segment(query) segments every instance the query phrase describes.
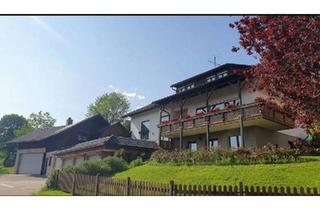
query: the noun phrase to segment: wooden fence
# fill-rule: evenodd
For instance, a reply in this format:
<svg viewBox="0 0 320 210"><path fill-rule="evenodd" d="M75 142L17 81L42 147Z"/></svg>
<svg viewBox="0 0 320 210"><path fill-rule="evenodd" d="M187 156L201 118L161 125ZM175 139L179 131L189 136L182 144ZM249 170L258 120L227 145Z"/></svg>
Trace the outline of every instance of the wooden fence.
<svg viewBox="0 0 320 210"><path fill-rule="evenodd" d="M60 189L73 195L87 195L91 196L95 195L108 196L320 196L320 188L300 187L301 188L293 187L249 186L245 186L241 181L237 186L205 185L178 185L171 181L168 184L139 181L135 181L128 178L125 180L99 176L93 176L59 172L57 175L57 184Z"/></svg>

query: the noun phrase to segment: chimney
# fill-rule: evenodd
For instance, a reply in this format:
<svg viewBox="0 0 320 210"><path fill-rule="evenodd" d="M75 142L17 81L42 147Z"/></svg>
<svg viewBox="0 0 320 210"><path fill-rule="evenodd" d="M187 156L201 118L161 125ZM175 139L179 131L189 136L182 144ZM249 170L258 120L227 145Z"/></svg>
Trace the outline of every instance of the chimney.
<svg viewBox="0 0 320 210"><path fill-rule="evenodd" d="M67 125L72 125L73 123L73 121L71 117L69 117L66 121L66 125L69 126Z"/></svg>

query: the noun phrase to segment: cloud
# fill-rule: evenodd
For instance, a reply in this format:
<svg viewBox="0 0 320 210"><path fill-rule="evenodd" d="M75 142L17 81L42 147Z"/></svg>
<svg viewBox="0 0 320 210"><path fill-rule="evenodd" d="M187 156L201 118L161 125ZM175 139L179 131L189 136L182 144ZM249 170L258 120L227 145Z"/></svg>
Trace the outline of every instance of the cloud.
<svg viewBox="0 0 320 210"><path fill-rule="evenodd" d="M122 94L130 98L134 98L138 95L134 92L128 92L124 91L123 93L122 91Z"/></svg>
<svg viewBox="0 0 320 210"><path fill-rule="evenodd" d="M36 16L30 16L30 19L40 26L42 28L49 34L54 37L61 42L65 43L66 45L67 41L57 30L56 30L44 21L38 17Z"/></svg>
<svg viewBox="0 0 320 210"><path fill-rule="evenodd" d="M145 96L141 95L137 95L137 97L140 101L141 100L145 99Z"/></svg>
<svg viewBox="0 0 320 210"><path fill-rule="evenodd" d="M130 99L144 100L146 97L142 95L138 94L134 92L128 92L125 91L121 93Z"/></svg>
<svg viewBox="0 0 320 210"><path fill-rule="evenodd" d="M107 87L112 90L116 92L122 93L125 96L129 99L134 100L134 99L139 100L144 100L146 97L143 95L139 94L135 92L123 91L121 92L115 87L111 84L110 83Z"/></svg>

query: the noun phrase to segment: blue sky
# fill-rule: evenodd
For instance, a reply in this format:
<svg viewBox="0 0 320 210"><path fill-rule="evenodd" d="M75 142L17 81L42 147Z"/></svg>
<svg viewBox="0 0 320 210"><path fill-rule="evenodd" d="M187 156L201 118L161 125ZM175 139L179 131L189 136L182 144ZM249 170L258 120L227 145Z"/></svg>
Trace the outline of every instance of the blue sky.
<svg viewBox="0 0 320 210"><path fill-rule="evenodd" d="M67 16L7 17L1 16L0 21L0 88L1 92L0 117L5 114L14 113L21 114L27 117L31 112L48 111L57 121L56 125L64 124L69 116L78 121L84 118L89 104L94 101L96 97L106 92L118 91L124 93L130 101L132 109L145 105L156 99L172 94L171 84L214 67L209 61L216 55L218 64L230 62L235 63L250 64L258 62L244 53L231 53L232 45L237 45L239 36L236 30L229 28L228 24L239 18L227 16L183 16L145 16Z"/></svg>

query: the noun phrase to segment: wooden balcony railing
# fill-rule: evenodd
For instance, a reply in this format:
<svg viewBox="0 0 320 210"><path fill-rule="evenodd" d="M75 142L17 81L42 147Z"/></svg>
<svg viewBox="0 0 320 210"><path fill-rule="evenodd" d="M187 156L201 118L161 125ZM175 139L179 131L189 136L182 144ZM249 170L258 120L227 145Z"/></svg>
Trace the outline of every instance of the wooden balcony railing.
<svg viewBox="0 0 320 210"><path fill-rule="evenodd" d="M159 125L162 134L166 134L173 132L178 132L181 126L184 129L190 129L203 127L207 125L207 121L210 125L217 126L223 124L230 123L233 121L238 121L240 117L240 111L243 110L243 120L258 119L266 119L280 124L285 126L289 128L294 128L294 118L289 114L272 107L266 105L262 103L252 103L250 104L244 105L229 109L225 109L214 113L209 113L208 115L196 116L185 119L180 120Z"/></svg>

